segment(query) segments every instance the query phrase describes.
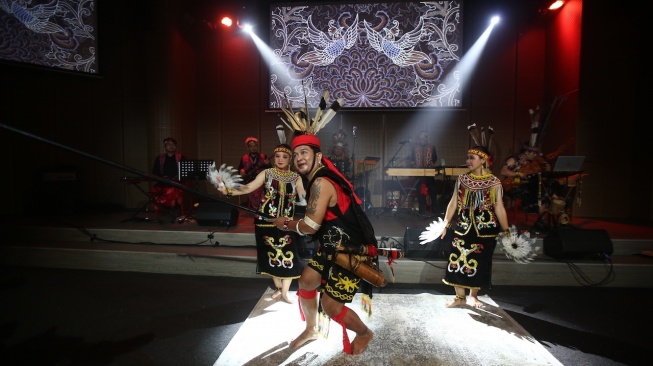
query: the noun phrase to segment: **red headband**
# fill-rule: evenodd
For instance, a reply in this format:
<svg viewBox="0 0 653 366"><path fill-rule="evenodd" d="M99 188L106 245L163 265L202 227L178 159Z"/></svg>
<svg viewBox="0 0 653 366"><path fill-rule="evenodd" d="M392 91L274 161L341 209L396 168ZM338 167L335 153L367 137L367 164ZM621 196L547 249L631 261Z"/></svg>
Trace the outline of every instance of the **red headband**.
<svg viewBox="0 0 653 366"><path fill-rule="evenodd" d="M249 142L255 141L258 145L259 140L257 138L253 137L247 137L245 141L245 145L248 146Z"/></svg>
<svg viewBox="0 0 653 366"><path fill-rule="evenodd" d="M294 150L297 146L304 145L315 147L319 149L321 148L320 144L320 140L314 135L310 135L304 134L306 135L300 135L295 137L292 142L292 149Z"/></svg>

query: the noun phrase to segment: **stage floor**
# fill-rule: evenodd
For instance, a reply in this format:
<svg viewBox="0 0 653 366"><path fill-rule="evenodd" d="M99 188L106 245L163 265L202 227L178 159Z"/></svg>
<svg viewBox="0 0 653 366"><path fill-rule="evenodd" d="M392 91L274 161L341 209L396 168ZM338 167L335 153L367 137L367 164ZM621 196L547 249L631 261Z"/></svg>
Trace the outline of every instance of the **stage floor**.
<svg viewBox="0 0 653 366"><path fill-rule="evenodd" d="M447 308L443 305L454 296L428 293L406 294L377 293L373 297L373 312L370 316L362 309L360 293L348 307L357 313L374 333L374 337L364 353L354 356L343 353L343 330L337 322L330 321L327 337L321 336L316 340L305 344L297 350L288 348L288 341L299 335L304 328L304 323L300 320L297 305L269 299L274 290L268 288L238 331L217 360L214 366L231 366L254 365L266 366L287 365L329 365L336 366L373 365L377 366L390 365L416 366L431 365L463 366L470 365L562 365L538 341L516 322L488 296L481 296L480 300L488 304L481 310L469 306L464 308ZM347 331L350 340L354 339L355 333ZM293 291L291 298L296 302L297 298Z"/></svg>
<svg viewBox="0 0 653 366"><path fill-rule="evenodd" d="M264 277L250 278L178 275L132 272L0 266L0 321L4 333L0 359L7 365L204 366L227 362L242 335L259 316L270 316L274 323L258 329L245 343L252 350L236 358L248 365L259 365L258 361L266 355L287 360L292 356L283 349L286 340L296 336L296 327L302 327L296 304L260 304L262 296L272 281ZM401 366L422 357L435 362L421 364L450 365L459 360L468 360L470 365L521 366L528 361L568 365L617 366L650 364L650 341L634 328L649 329L652 325L649 314L653 304L653 289L588 287L496 286L483 297L493 305L484 310L442 308L441 302L454 295L452 288L440 284L393 286L374 293L373 317L366 321L377 334L364 355L357 359L375 360L377 355L386 355ZM335 357L325 365L356 358L341 354L341 328L332 321L328 340L314 341L314 346L329 344L325 352ZM308 357L314 352L309 344L299 350ZM279 356L272 355L270 344L278 345ZM418 315L424 320L424 325L414 325ZM489 354L482 353L489 347L497 348ZM510 358L505 363L497 358L501 355ZM522 360L513 361L513 350ZM394 303L395 297L403 297L403 302ZM369 365L385 365L384 360ZM386 299L393 300L392 305L386 305Z"/></svg>

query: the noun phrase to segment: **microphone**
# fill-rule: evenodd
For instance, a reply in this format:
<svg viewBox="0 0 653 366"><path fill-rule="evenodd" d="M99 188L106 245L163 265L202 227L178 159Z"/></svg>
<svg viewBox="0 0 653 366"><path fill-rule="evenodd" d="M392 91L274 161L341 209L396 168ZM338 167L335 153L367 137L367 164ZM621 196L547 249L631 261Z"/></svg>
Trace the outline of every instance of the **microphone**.
<svg viewBox="0 0 653 366"><path fill-rule="evenodd" d="M410 139L405 139L407 140L403 140L398 143L402 144L409 143L413 141Z"/></svg>
<svg viewBox="0 0 653 366"><path fill-rule="evenodd" d="M355 126L353 126L353 131L352 133L353 137L357 137L356 136L357 127Z"/></svg>

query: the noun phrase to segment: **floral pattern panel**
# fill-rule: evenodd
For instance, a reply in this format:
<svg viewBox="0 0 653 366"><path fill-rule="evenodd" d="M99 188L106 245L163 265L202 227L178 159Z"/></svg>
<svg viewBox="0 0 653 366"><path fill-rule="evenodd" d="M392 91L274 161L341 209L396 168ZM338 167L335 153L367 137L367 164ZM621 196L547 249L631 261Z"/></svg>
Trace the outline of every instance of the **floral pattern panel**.
<svg viewBox="0 0 653 366"><path fill-rule="evenodd" d="M424 1L420 2L401 2L287 6L271 7L271 35L270 46L275 57L270 69L270 84L269 107L275 109L307 103L310 108L317 108L324 90L329 90L332 98L343 98L345 107L354 109L375 108L461 108L461 82L456 67L461 58L462 36L461 1Z"/></svg>

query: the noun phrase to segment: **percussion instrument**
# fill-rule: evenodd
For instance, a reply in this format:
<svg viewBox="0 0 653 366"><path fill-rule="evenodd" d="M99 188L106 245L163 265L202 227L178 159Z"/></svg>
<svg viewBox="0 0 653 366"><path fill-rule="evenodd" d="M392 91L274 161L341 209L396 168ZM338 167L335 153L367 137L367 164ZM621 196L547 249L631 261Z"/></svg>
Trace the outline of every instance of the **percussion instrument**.
<svg viewBox="0 0 653 366"><path fill-rule="evenodd" d="M448 176L457 176L468 172L470 170L465 166L438 166L440 167L426 168L388 168L385 173L389 176L412 176L433 177L439 174L442 174Z"/></svg>
<svg viewBox="0 0 653 366"><path fill-rule="evenodd" d="M381 270L372 265L368 261L369 257L345 253L337 253L335 262L340 266L352 272L371 284L378 287L386 287L387 282Z"/></svg>

